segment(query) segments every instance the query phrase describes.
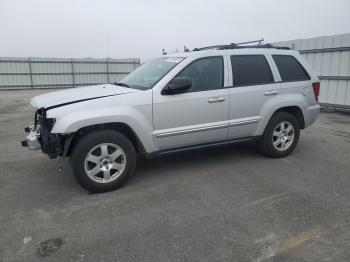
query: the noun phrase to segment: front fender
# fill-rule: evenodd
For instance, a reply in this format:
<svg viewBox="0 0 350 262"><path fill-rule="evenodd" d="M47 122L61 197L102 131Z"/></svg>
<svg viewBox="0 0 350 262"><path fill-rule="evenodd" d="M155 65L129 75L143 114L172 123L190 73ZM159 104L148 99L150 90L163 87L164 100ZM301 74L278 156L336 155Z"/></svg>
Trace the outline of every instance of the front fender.
<svg viewBox="0 0 350 262"><path fill-rule="evenodd" d="M259 123L258 127L254 135L258 136L262 135L269 121L274 113L281 108L286 107L292 106L296 106L300 108L303 113L304 116L306 108L306 104L304 101L304 96L300 94L287 94L285 95L279 95L268 100L264 105L259 115L263 118L262 119Z"/></svg>
<svg viewBox="0 0 350 262"><path fill-rule="evenodd" d="M152 122L152 106L143 105L141 111L134 107L107 107L91 109L66 114L57 119L50 133L73 133L84 127L100 124L111 123L123 123L129 126L139 138L147 152L151 152L155 151L152 133L153 129Z"/></svg>

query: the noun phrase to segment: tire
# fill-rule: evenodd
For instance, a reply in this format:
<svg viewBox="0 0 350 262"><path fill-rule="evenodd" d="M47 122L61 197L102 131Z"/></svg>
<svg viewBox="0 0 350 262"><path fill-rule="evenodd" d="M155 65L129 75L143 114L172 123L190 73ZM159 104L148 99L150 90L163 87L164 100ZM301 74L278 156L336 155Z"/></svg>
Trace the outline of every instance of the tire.
<svg viewBox="0 0 350 262"><path fill-rule="evenodd" d="M111 130L100 130L88 134L79 139L72 152L70 160L75 178L82 187L93 193L98 193L105 192L117 189L124 185L133 174L136 167L137 155L134 146L128 138L119 132Z"/></svg>
<svg viewBox="0 0 350 262"><path fill-rule="evenodd" d="M295 116L286 112L276 112L271 118L259 142L260 150L266 155L273 158L279 158L287 156L293 151L297 144L299 139L300 134L300 130L299 123ZM284 131L282 130L284 126Z"/></svg>

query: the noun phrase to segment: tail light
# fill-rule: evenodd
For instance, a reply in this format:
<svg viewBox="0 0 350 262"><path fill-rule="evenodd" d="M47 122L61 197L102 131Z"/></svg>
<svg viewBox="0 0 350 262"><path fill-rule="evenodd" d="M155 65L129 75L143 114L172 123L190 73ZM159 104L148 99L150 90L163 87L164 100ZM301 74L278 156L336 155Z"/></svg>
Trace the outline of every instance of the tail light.
<svg viewBox="0 0 350 262"><path fill-rule="evenodd" d="M316 100L317 102L318 100L318 99L320 91L320 82L314 82L316 83L312 83L312 85L314 93Z"/></svg>

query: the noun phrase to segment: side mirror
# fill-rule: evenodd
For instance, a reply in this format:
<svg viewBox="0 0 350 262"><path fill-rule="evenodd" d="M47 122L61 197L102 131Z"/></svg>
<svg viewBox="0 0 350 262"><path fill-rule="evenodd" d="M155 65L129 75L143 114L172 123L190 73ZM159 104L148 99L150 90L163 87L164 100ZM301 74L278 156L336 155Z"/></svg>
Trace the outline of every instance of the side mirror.
<svg viewBox="0 0 350 262"><path fill-rule="evenodd" d="M163 89L161 93L164 95L172 95L185 92L186 91L191 88L192 84L192 80L190 78L184 77L176 77Z"/></svg>

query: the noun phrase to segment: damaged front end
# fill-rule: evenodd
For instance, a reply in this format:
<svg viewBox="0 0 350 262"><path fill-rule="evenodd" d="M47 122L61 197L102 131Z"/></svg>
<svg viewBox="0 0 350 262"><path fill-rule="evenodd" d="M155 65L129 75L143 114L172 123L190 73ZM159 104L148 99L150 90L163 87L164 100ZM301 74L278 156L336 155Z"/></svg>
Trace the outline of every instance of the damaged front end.
<svg viewBox="0 0 350 262"><path fill-rule="evenodd" d="M57 158L57 156L61 156L63 154L65 143L67 139L68 135L56 134L51 133L51 131L55 122L55 118L46 118L46 108L40 108L35 112L34 123L25 128L26 136L26 140L22 141L22 146L27 147L32 150L36 150L41 149L43 153L45 153L52 159Z"/></svg>

